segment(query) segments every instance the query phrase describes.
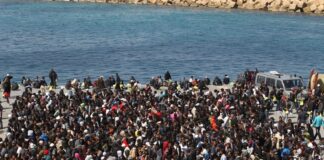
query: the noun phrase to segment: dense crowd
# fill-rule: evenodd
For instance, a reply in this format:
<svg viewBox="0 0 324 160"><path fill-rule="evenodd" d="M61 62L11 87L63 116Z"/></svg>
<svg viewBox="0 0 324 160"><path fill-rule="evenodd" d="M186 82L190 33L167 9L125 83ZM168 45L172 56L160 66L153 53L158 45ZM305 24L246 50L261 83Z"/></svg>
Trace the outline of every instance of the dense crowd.
<svg viewBox="0 0 324 160"><path fill-rule="evenodd" d="M264 84L257 88L250 80L234 83L229 89L209 90L207 84L211 81L191 78L182 82L173 82L170 73L163 78L159 77L153 77L151 83L141 87L133 76L126 85L118 76L105 79L100 77L92 83L90 78L85 78L82 83L77 80L69 81L65 87L56 92L52 90L40 90L35 93L27 88L22 95L17 97L12 105L12 109L5 140L0 139L0 159L42 159L49 160L62 159L85 160L107 159L112 160L154 160L200 160L219 159L223 160L242 159L320 159L320 145L314 141L319 136L317 130L322 127L323 95L312 93L299 100L301 92L297 90L289 96L283 95L280 90L271 90ZM277 109L289 114L293 108L298 111L298 122L294 124L288 116L280 117L278 122L269 116L273 109ZM229 83L230 78L226 77L225 83ZM217 84L221 81L218 77ZM315 134L312 127L316 128Z"/></svg>

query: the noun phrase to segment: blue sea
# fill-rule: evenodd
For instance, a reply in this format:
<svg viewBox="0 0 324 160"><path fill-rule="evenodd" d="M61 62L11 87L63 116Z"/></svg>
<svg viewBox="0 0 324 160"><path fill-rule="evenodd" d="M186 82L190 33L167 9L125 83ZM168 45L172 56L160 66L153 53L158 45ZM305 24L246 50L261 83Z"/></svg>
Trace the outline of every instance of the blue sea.
<svg viewBox="0 0 324 160"><path fill-rule="evenodd" d="M48 76L49 69L53 68L57 71L60 83L64 84L68 79L77 78L82 79L88 75L94 79L101 75L107 77L118 72L122 79L128 80L131 75L145 84L152 76L163 75L168 69L175 81L192 75L198 78L209 77L213 79L216 75L222 77L226 74L235 79L237 74L248 69L253 70L257 68L262 71L276 70L283 73L296 74L307 77L313 67L324 74L324 16L318 16L294 13L275 13L255 11L227 10L200 8L191 8L142 5L79 3L10 1L0 1L0 78L9 73L14 76L14 81L19 81L22 76L33 78L37 76Z"/></svg>

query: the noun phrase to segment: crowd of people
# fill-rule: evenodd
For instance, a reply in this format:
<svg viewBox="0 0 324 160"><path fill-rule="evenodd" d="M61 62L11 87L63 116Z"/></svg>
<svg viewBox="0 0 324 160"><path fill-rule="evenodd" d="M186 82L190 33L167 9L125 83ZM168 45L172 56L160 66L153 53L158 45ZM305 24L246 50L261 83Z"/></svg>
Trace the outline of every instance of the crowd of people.
<svg viewBox="0 0 324 160"><path fill-rule="evenodd" d="M169 73L163 78L153 78L150 84L140 87L133 76L126 85L117 73L115 78L111 77L106 80L100 76L93 84L89 78L85 78L82 84L76 80L68 82L66 86L58 91L52 90L40 90L35 93L28 89L23 92L21 96L17 96L12 107L5 139L0 139L0 159L36 159L53 160L57 159L94 160L100 159L119 160L204 160L218 159L222 160L273 159L321 159L320 154L321 149L317 138L321 139L319 131L324 124L321 115L323 111L323 94L309 94L297 105L296 97L300 93L295 91L291 97L287 97L274 89L270 91L268 86L263 85L257 89L250 81L237 82L229 89L212 90L208 87L210 80L205 79L199 80L192 77L184 82L173 82ZM280 117L277 121L269 115L273 111L275 104L280 111L293 106L297 108L298 120L295 124L290 118ZM53 75L50 85L56 85L57 75ZM226 77L225 83L229 84L229 77ZM316 133L314 134L312 127L316 127ZM159 88L164 85L165 91Z"/></svg>

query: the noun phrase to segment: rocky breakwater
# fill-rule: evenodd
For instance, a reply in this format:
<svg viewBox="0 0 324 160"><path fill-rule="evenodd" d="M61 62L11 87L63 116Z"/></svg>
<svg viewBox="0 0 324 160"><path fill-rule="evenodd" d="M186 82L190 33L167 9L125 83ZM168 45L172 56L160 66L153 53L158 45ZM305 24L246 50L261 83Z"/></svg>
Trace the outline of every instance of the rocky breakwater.
<svg viewBox="0 0 324 160"><path fill-rule="evenodd" d="M289 12L302 12L309 13L324 14L324 0L55 0L58 1L62 1L85 2L109 3L119 3L142 4L166 5L186 6L191 7L201 7L224 8L228 9L232 8L236 8L254 10L276 11Z"/></svg>

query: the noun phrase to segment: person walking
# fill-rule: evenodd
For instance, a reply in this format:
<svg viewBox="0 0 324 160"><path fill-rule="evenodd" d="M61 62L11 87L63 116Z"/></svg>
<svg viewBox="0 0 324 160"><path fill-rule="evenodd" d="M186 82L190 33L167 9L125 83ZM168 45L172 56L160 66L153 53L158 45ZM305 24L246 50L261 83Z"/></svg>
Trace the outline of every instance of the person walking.
<svg viewBox="0 0 324 160"><path fill-rule="evenodd" d="M7 73L6 77L5 77L2 86L3 84L2 88L3 86L3 96L7 101L7 103L9 103L9 99L11 90L11 84L10 80L12 79L12 76L8 74Z"/></svg>
<svg viewBox="0 0 324 160"><path fill-rule="evenodd" d="M314 136L314 141L317 137L318 135L320 140L321 140L321 136L320 131L321 126L324 125L322 117L319 112L316 112L316 116L313 121L312 126L315 128L316 132Z"/></svg>
<svg viewBox="0 0 324 160"><path fill-rule="evenodd" d="M50 84L55 90L57 83L56 85L57 81L57 77L58 79L57 73L53 70L55 69L51 69L49 73L49 77L51 82L50 83Z"/></svg>

